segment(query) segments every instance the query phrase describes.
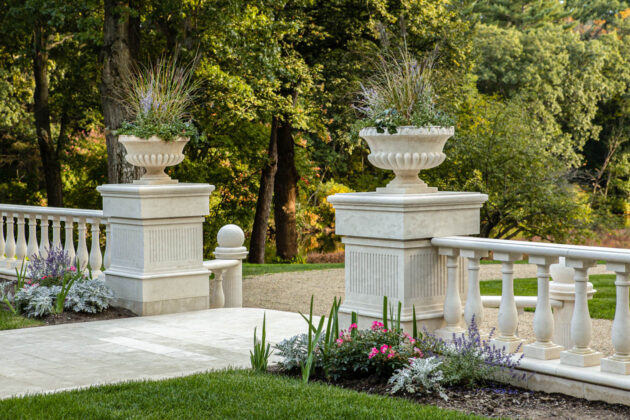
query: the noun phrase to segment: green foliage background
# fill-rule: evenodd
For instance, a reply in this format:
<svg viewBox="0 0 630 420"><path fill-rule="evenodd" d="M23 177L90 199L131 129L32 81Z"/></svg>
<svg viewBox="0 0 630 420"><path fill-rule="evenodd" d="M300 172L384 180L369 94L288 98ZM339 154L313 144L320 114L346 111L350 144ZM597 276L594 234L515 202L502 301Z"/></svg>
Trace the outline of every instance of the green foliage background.
<svg viewBox="0 0 630 420"><path fill-rule="evenodd" d="M164 55L178 55L183 62L199 56L195 77L202 85L192 115L202 137L187 147L187 159L170 173L183 182L208 182L216 186L205 231L206 255L212 251L217 230L225 223L238 223L248 234L253 220L261 170L265 162L272 115L286 115L296 131L296 165L300 175L298 213L301 251L335 251L334 216L325 196L336 192L369 191L385 184L392 175L367 164L367 146L350 130L358 115L352 107L361 82L372 74L377 53L400 46L404 40L418 56L438 48L438 100L443 108L457 117L456 134L446 145L447 162L420 175L443 190L480 191L490 196L482 211L482 235L494 237L534 237L564 241L580 241L592 232L624 227L630 192L630 7L626 1L431 0L259 0L147 1L135 12L142 22L141 57L148 62ZM54 136L58 135L63 119L69 128L60 148L66 207L100 208L100 199L94 187L106 182L106 154L99 91L103 14L101 1L0 0L0 202L45 205L46 197L33 120L33 83L30 54L33 25L43 25L50 47L50 102ZM295 104L285 94L289 87L299 92Z"/></svg>

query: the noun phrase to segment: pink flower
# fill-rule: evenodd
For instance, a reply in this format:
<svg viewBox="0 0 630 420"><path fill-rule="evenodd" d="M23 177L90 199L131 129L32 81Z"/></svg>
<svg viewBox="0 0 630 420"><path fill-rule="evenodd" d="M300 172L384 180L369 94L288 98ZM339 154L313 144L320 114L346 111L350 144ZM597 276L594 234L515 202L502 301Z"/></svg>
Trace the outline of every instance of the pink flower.
<svg viewBox="0 0 630 420"><path fill-rule="evenodd" d="M356 323L352 323L350 326L348 331L352 331L353 329L357 329L358 327Z"/></svg>
<svg viewBox="0 0 630 420"><path fill-rule="evenodd" d="M390 346L385 344L381 346L380 350L382 354L385 354L390 347Z"/></svg>
<svg viewBox="0 0 630 420"><path fill-rule="evenodd" d="M374 346L371 350L371 351L368 356L369 360L370 359L374 357L379 354L379 350L375 347Z"/></svg>
<svg viewBox="0 0 630 420"><path fill-rule="evenodd" d="M414 338L410 338L410 342L411 344L415 344L416 340Z"/></svg>
<svg viewBox="0 0 630 420"><path fill-rule="evenodd" d="M378 321L374 321L371 328L373 330L377 330L383 327L384 327L384 325L383 323Z"/></svg>
<svg viewBox="0 0 630 420"><path fill-rule="evenodd" d="M393 353L389 353L387 356L388 359L390 359L394 357L396 355Z"/></svg>
<svg viewBox="0 0 630 420"><path fill-rule="evenodd" d="M343 337L344 333L343 329L339 334L339 337Z"/></svg>
<svg viewBox="0 0 630 420"><path fill-rule="evenodd" d="M423 356L423 354L421 350L416 347L414 347L414 351L418 356L416 357L422 358Z"/></svg>
<svg viewBox="0 0 630 420"><path fill-rule="evenodd" d="M76 267L72 266L68 268L68 271L75 272L76 272Z"/></svg>
<svg viewBox="0 0 630 420"><path fill-rule="evenodd" d="M344 340L341 338L337 339L336 341L339 347L340 346L343 344Z"/></svg>

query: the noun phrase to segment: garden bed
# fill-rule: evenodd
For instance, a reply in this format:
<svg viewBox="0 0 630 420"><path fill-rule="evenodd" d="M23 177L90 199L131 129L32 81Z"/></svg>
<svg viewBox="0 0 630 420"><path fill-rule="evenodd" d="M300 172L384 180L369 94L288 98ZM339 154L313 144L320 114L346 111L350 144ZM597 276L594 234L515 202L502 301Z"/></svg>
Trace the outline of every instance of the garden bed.
<svg viewBox="0 0 630 420"><path fill-rule="evenodd" d="M358 379L343 379L333 383L319 377L313 377L313 381L371 394L387 396L391 398L400 398L423 405L436 406L440 408L454 410L464 413L490 417L521 419L546 419L550 418L565 419L587 418L592 419L611 419L630 418L630 406L587 400L559 394L549 394L542 392L536 392L499 383L490 383L483 387L475 388L446 388L447 401L436 394L423 394L392 396L389 392L390 387L383 378L376 376ZM299 372L287 372L275 366L268 370L273 374L299 378Z"/></svg>
<svg viewBox="0 0 630 420"><path fill-rule="evenodd" d="M133 317L138 316L127 309L119 307L110 307L100 312L93 314L89 313L66 311L60 314L53 314L37 319L47 325L54 325L70 323L84 322L106 320Z"/></svg>

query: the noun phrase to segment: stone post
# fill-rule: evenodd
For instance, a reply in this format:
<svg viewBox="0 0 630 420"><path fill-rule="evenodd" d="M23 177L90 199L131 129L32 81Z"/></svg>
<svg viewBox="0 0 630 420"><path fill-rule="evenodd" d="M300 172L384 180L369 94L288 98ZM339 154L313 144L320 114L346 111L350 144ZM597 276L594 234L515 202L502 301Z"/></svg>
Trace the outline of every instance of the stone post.
<svg viewBox="0 0 630 420"><path fill-rule="evenodd" d="M242 260L246 257L248 253L247 249L243 246L244 240L244 234L240 227L233 224L222 226L217 235L217 241L219 246L215 249L214 254L216 259L227 260L238 260L239 264L227 269L223 275L223 288L225 299L224 307L242 307Z"/></svg>
<svg viewBox="0 0 630 420"><path fill-rule="evenodd" d="M397 194L373 192L338 194L328 197L328 201L335 207L336 233L342 237L345 245L345 298L339 310L341 320L346 328L352 312L357 312L360 328L370 327L372 321L382 319L383 296L387 296L390 304L395 308L402 302L401 322L404 329L410 331L414 304L420 330L424 327L431 331L444 326L444 305L446 294L446 256L438 256L438 249L431 245L430 238L442 236L479 234L480 208L487 199L487 195L476 193L442 192L419 194ZM460 296L466 296L465 265L459 260L457 272L457 283Z"/></svg>
<svg viewBox="0 0 630 420"><path fill-rule="evenodd" d="M109 224L108 246L111 262L105 273L106 283L114 292L116 305L127 308L139 315L150 315L207 309L209 305L209 271L203 267L203 217L209 214L209 196L215 188L208 184L173 184L165 185L111 184L97 187L103 198L103 213Z"/></svg>

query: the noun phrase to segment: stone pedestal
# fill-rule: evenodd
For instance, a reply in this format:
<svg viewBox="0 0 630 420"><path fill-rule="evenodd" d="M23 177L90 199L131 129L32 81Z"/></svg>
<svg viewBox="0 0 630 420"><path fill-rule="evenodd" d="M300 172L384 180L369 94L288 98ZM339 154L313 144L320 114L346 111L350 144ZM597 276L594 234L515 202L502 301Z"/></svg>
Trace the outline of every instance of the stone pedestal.
<svg viewBox="0 0 630 420"><path fill-rule="evenodd" d="M203 217L209 214L209 196L214 189L210 184L140 185L136 184L111 184L97 187L103 198L103 213L108 219L111 231L108 246L111 250L111 263L105 273L107 285L114 291L115 305L127 308L139 315L150 315L207 309L209 305L209 271L203 267Z"/></svg>
<svg viewBox="0 0 630 420"><path fill-rule="evenodd" d="M358 313L359 328L368 328L374 320L382 319L383 296L387 296L390 304L396 309L398 302L402 303L401 321L404 329L410 332L414 304L419 329L426 328L431 331L442 326L446 291L446 256L438 256L438 250L431 245L430 239L437 236L466 235L479 233L480 208L487 199L486 194L443 192L420 194L388 194L371 192L337 194L327 199L335 207L336 233L342 237L345 245L345 298L339 310L342 326L346 328L352 312ZM461 296L466 296L465 267L460 260L458 281Z"/></svg>

